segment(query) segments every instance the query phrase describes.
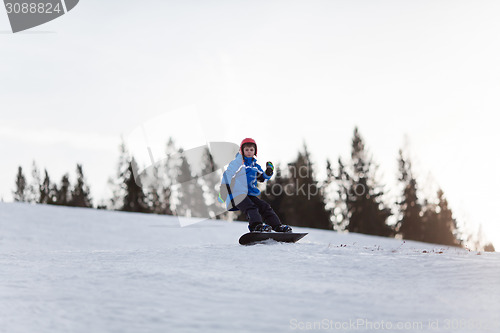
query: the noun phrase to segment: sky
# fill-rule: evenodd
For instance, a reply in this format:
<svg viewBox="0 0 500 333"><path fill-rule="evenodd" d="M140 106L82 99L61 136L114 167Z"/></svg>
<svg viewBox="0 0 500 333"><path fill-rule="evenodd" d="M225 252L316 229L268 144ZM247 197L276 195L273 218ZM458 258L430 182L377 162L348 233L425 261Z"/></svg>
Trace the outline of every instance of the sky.
<svg viewBox="0 0 500 333"><path fill-rule="evenodd" d="M500 140L494 116L500 105L500 20L500 3L493 1L187 1L180 2L152 0L139 4L134 2L83 0L70 12L51 22L24 32L12 34L6 12L0 10L0 198L10 201L18 165L30 172L33 159L57 181L67 171L74 177L76 163L82 163L94 196L100 200L109 197L108 178L114 175L121 138L143 156L147 146L152 147L155 157L160 159L166 138L173 136L186 150L213 141L239 142L246 137L253 137L259 145L259 161L290 162L306 142L318 169L323 169L327 158L335 162L339 156L348 157L354 126L358 126L375 161L379 164L382 181L391 186L396 183L398 149L406 147L423 190L443 189L456 216L475 228L481 223L484 233L500 249L500 219L495 213L500 185L497 145ZM387 196L397 196L394 190Z"/></svg>

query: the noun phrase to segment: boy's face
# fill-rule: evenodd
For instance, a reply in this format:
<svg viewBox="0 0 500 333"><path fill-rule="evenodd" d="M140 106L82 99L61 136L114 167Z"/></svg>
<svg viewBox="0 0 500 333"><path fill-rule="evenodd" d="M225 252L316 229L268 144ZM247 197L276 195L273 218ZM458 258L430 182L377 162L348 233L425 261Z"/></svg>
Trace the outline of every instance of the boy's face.
<svg viewBox="0 0 500 333"><path fill-rule="evenodd" d="M243 152L245 157L253 157L255 154L255 147L252 145L245 145L243 148Z"/></svg>

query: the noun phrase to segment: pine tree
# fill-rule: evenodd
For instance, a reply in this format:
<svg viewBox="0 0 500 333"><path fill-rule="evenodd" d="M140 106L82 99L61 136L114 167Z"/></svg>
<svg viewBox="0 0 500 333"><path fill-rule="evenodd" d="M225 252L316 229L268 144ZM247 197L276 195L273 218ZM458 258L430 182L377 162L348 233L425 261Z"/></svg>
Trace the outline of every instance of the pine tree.
<svg viewBox="0 0 500 333"><path fill-rule="evenodd" d="M171 199L172 194L170 186L164 185L163 185L161 189L161 194L162 210L162 214L170 215L174 214L172 210L170 205Z"/></svg>
<svg viewBox="0 0 500 333"><path fill-rule="evenodd" d="M495 252L495 248L492 243L489 243L484 246L484 251L487 252Z"/></svg>
<svg viewBox="0 0 500 333"><path fill-rule="evenodd" d="M71 192L71 198L70 205L76 207L92 207L92 203L89 186L87 185L85 177L84 178L83 168L81 164L77 164L76 173L76 183Z"/></svg>
<svg viewBox="0 0 500 333"><path fill-rule="evenodd" d="M52 183L49 176L48 172L45 168L44 175L45 173L44 179L39 189L40 192L40 196L38 202L42 204L54 204L56 201L56 189Z"/></svg>
<svg viewBox="0 0 500 333"><path fill-rule="evenodd" d="M159 174L157 166L153 166L144 171L147 173L151 173L153 175L147 177L149 181L146 187L145 198L148 209L151 213L158 214L163 214L163 209L160 194L159 188L161 185L158 181Z"/></svg>
<svg viewBox="0 0 500 333"><path fill-rule="evenodd" d="M115 178L109 178L108 184L111 188L112 192L112 198L110 199L109 206L112 209L116 210L120 210L124 205L123 201L126 194L125 191L125 176L128 172L129 165L131 158L125 143L122 139L122 142L119 147L119 154L116 173Z"/></svg>
<svg viewBox="0 0 500 333"><path fill-rule="evenodd" d="M56 197L56 204L58 205L69 206L71 202L71 185L69 180L69 176L70 175L66 174L62 177L60 186L57 190Z"/></svg>
<svg viewBox="0 0 500 333"><path fill-rule="evenodd" d="M411 240L422 241L424 238L424 222L422 205L420 204L417 192L417 182L412 172L411 163L408 159L404 157L402 150L399 150L399 167L400 175L399 180L402 184L404 189L401 201L398 202L400 209L401 216L398 222L398 230L404 239Z"/></svg>
<svg viewBox="0 0 500 333"><path fill-rule="evenodd" d="M378 185L376 181L376 169L365 148L364 142L357 128L355 128L352 142L351 163L350 168L345 167L339 158L339 173L336 177L339 185L339 200L345 199L345 212L339 212L336 216L343 216L344 220L337 222L342 225L346 225L348 231L353 232L383 236L393 236L393 229L387 224L388 217L391 216L391 210L387 208L382 199L384 193L382 186Z"/></svg>
<svg viewBox="0 0 500 333"><path fill-rule="evenodd" d="M211 218L218 218L218 214L220 210L217 205L217 200L220 181L221 176L220 173L216 172L217 167L216 166L213 155L208 147L206 147L203 152L202 159L202 170L199 179L202 185L204 198L207 207L208 213Z"/></svg>
<svg viewBox="0 0 500 333"><path fill-rule="evenodd" d="M176 214L178 215L192 217L207 217L209 216L207 207L203 196L202 187L197 177L193 177L189 163L183 149L179 149L179 155L180 165L176 179L177 183L176 190L177 188L177 195L178 204L176 207Z"/></svg>
<svg viewBox="0 0 500 333"><path fill-rule="evenodd" d="M146 203L150 212L157 214L171 214L169 202L169 190L165 184L166 181L162 163L160 162L145 169L139 176L143 188L145 188Z"/></svg>
<svg viewBox="0 0 500 333"><path fill-rule="evenodd" d="M287 177L283 175L281 168L278 163L275 167L275 175L269 180L267 182L265 190L262 192L261 196L263 200L270 204L272 208L278 216L283 224L289 224L286 220L285 211L283 203L286 195L285 192L285 186L292 183Z"/></svg>
<svg viewBox="0 0 500 333"><path fill-rule="evenodd" d="M333 171L333 176L335 180L335 184L337 185L336 197L334 201L335 202L335 206L333 210L333 225L335 230L339 231L346 230L349 223L349 217L350 217L348 205L347 203L351 201L351 179L349 174L346 170L345 165L340 157L338 159L338 170L336 175Z"/></svg>
<svg viewBox="0 0 500 333"><path fill-rule="evenodd" d="M146 198L147 206L149 207L148 209L151 213L158 214L163 214L164 212L161 201L160 200L160 194L157 189L156 187L150 186L147 191Z"/></svg>
<svg viewBox="0 0 500 333"><path fill-rule="evenodd" d="M28 195L27 190L28 188L24 174L21 166L19 166L15 184L16 184L16 189L13 193L14 197L14 201L19 202L24 202L28 201Z"/></svg>
<svg viewBox="0 0 500 333"><path fill-rule="evenodd" d="M169 138L167 143L165 152L167 157L163 166L164 173L163 171L164 178L163 185L161 191L165 206L167 211L166 214L171 215L176 215L177 213L175 207L179 205L178 196L177 190L175 189L179 187L176 180L178 175L178 171L180 167L179 163L180 163L178 156L178 150L174 141L173 138Z"/></svg>
<svg viewBox="0 0 500 333"><path fill-rule="evenodd" d="M438 199L438 204L433 207L429 207L425 215L425 235L423 241L431 243L455 246L460 246L461 242L458 237L458 233L457 222L451 210L448 206L447 200L444 196L444 193L440 188L437 193Z"/></svg>
<svg viewBox="0 0 500 333"><path fill-rule="evenodd" d="M42 183L40 173L35 161L33 161L32 166L32 179L28 187L28 202L35 203L39 203L40 201L40 188L42 187Z"/></svg>
<svg viewBox="0 0 500 333"><path fill-rule="evenodd" d="M191 216L189 209L187 200L189 200L189 193L185 187L187 182L191 179L191 174L188 162L184 156L182 156L184 149L180 148L177 155L169 157L171 159L170 163L175 163L177 165L175 173L175 185L171 187L175 192L175 215L182 216ZM174 162L173 159L178 159Z"/></svg>
<svg viewBox="0 0 500 333"><path fill-rule="evenodd" d="M326 205L325 208L329 212L330 216L330 220L332 224L333 229L337 229L338 227L336 218L336 214L340 214L340 208L336 206L336 201L335 194L338 193L335 175L332 165L328 158L326 161L326 178L322 186L323 191Z"/></svg>
<svg viewBox="0 0 500 333"><path fill-rule="evenodd" d="M282 202L283 208L279 210L284 216L286 223L294 226L298 226L325 229L332 229L330 218L330 214L325 208L325 202L322 190L319 187L314 175L313 167L307 147L304 142L303 152L299 152L297 159L293 162L289 164L289 183L284 185L285 196Z"/></svg>
<svg viewBox="0 0 500 333"><path fill-rule="evenodd" d="M126 193L123 201L123 205L121 208L122 211L149 213L150 211L146 203L146 198L141 185L139 178L136 179L134 176L134 170L137 170L136 160L133 157L129 164L128 168L124 176L124 185Z"/></svg>

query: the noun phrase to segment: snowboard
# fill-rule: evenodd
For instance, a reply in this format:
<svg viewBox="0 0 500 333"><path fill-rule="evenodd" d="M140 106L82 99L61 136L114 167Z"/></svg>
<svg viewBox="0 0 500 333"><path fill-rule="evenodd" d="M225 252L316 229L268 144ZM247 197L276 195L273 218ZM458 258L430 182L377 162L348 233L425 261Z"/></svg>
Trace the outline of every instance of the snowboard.
<svg viewBox="0 0 500 333"><path fill-rule="evenodd" d="M281 242L295 243L302 238L308 234L306 233L297 233L289 232L291 233L275 232L251 232L245 234L240 237L239 242L242 245L251 245L263 242L271 239L276 241Z"/></svg>

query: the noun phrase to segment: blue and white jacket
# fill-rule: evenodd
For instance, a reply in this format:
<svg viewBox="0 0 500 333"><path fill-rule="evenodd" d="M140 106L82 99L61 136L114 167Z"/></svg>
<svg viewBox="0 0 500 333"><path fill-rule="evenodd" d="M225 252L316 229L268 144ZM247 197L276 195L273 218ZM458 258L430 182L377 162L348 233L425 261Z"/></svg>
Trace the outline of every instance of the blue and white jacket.
<svg viewBox="0 0 500 333"><path fill-rule="evenodd" d="M221 186L225 186L230 185L231 193L227 195L226 204L229 210L235 210L231 203L231 199L243 195L257 196L261 193L257 186L258 181L264 181L269 179L273 176L268 176L257 162L256 158L250 157L244 157L239 153L237 153L235 159L230 162L222 177Z"/></svg>

